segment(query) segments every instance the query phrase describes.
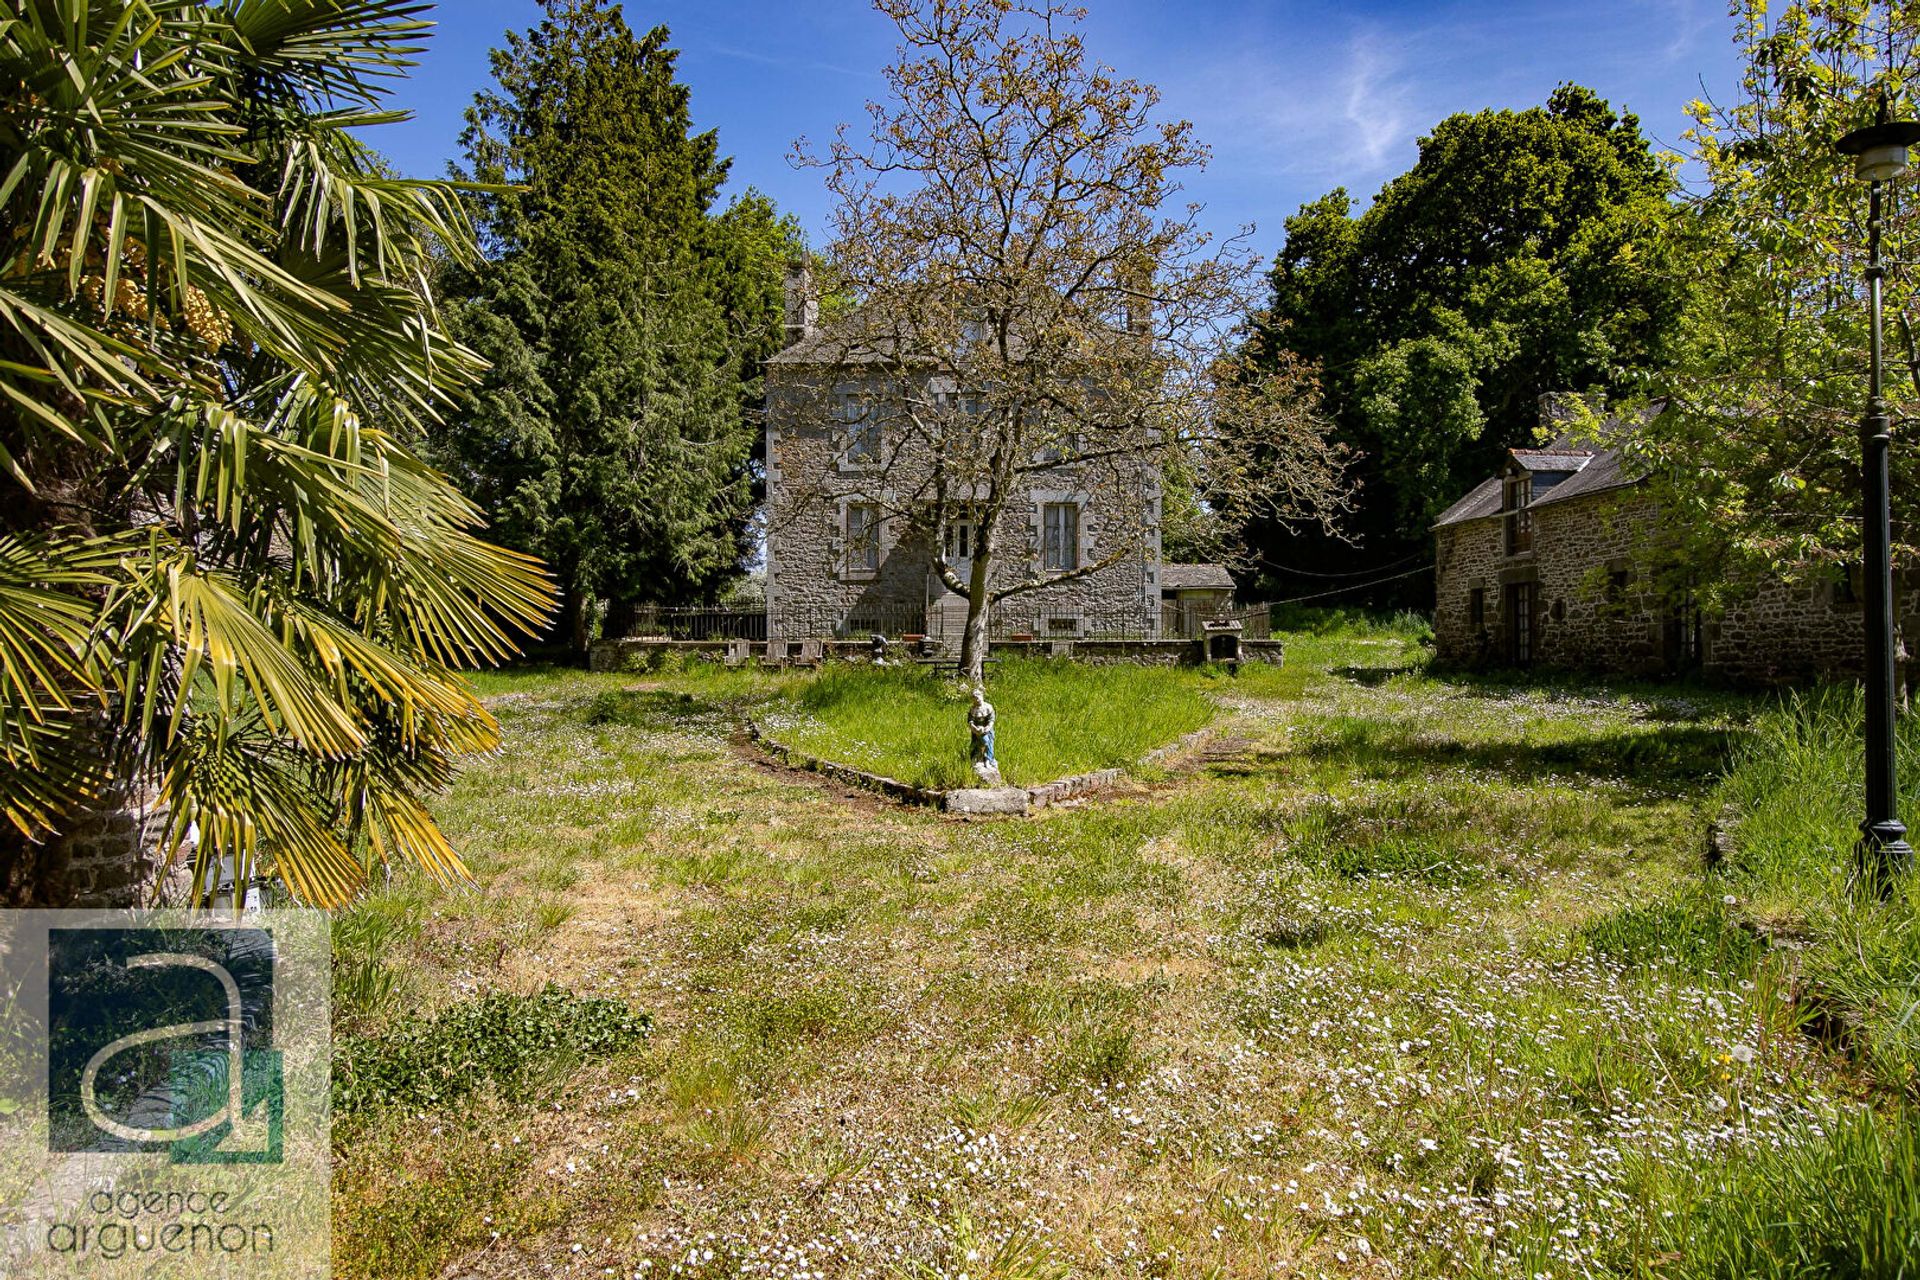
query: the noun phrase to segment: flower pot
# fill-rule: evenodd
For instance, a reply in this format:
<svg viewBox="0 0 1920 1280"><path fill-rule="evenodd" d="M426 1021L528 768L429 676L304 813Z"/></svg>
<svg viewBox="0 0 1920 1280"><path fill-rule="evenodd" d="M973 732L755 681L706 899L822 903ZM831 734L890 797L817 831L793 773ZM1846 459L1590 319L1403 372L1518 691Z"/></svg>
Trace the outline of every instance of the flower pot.
<svg viewBox="0 0 1920 1280"><path fill-rule="evenodd" d="M1020 643L1026 643L1034 641L1035 637L1033 633L1027 632L1011 633L1010 641Z"/></svg>

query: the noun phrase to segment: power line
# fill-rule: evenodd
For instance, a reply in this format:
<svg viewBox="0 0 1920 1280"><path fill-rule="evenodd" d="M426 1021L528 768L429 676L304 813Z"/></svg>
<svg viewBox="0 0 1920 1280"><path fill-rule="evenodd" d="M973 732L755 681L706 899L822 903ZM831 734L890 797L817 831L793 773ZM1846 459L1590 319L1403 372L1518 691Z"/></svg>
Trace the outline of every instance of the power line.
<svg viewBox="0 0 1920 1280"><path fill-rule="evenodd" d="M1396 568L1414 561L1427 559L1429 552L1421 551L1386 564L1350 572L1328 573L1295 568L1277 563L1262 557L1260 563L1280 572L1329 580L1335 580L1365 576Z"/></svg>
<svg viewBox="0 0 1920 1280"><path fill-rule="evenodd" d="M1434 567L1430 564L1423 564L1411 570L1373 581L1334 588L1316 593L1267 602L1269 606L1297 603L1342 594L1388 583L1431 571Z"/></svg>

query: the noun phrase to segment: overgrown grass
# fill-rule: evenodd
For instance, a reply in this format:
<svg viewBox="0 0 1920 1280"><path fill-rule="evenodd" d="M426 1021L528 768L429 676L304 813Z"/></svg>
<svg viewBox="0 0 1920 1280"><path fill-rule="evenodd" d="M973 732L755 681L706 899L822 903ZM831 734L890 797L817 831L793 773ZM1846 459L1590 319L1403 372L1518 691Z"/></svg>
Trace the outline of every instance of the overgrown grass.
<svg viewBox="0 0 1920 1280"><path fill-rule="evenodd" d="M1412 610L1393 611L1295 604L1280 604L1271 607L1272 623L1275 629L1290 633L1339 638L1387 638L1422 643L1430 642L1433 634L1430 614Z"/></svg>
<svg viewBox="0 0 1920 1280"><path fill-rule="evenodd" d="M1042 659L1010 658L988 667L987 693L997 712L996 748L1003 775L1010 784L1031 785L1090 770L1133 765L1146 753L1206 724L1214 713L1207 692L1229 687L1233 678L1215 671L1115 665L1099 666ZM967 689L962 683L924 668L830 664L814 677L792 689L766 715L779 740L806 752L922 786L942 788L970 785ZM1242 668L1250 684L1275 678L1257 668Z"/></svg>
<svg viewBox="0 0 1920 1280"><path fill-rule="evenodd" d="M1885 1120L1860 1109L1830 1127L1804 1126L1752 1154L1699 1166L1644 1168L1645 1193L1658 1210L1648 1218L1656 1225L1652 1253L1666 1260L1659 1273L1677 1280L1804 1280L1808 1277L1846 1277L1850 1280L1910 1280L1920 1262L1920 1124L1910 1112Z"/></svg>
<svg viewBox="0 0 1920 1280"><path fill-rule="evenodd" d="M352 1280L479 1275L1134 1277L1240 1280L1279 1275L1518 1278L1890 1275L1915 1255L1912 1112L1898 1101L1897 1041L1913 991L1906 917L1840 894L1825 855L1760 839L1780 827L1851 847L1851 785L1853 728L1777 726L1763 700L1668 686L1434 674L1418 641L1380 634L1291 636L1283 671L1059 671L1088 685L1036 704L1105 720L1153 719L1151 696L1198 699L1232 749L1128 799L990 824L952 823L913 807L845 803L839 790L752 765L730 743L742 707L813 720L847 672L516 673L487 678L503 750L463 776L435 810L476 871L477 893L401 877L340 921L335 949L354 1039L456 1025L492 993L536 991L547 981L656 1015L649 1037L609 1056L545 1051L452 1102L360 1107L336 1127L335 1273ZM965 730L958 693L916 671L840 704L906 741L925 728L964 770ZM1734 864L1703 870L1704 825L1729 800L1754 814ZM991 668L1006 755L1024 728L1011 661ZM1863 1013L1838 1032L1805 1021L1807 995Z"/></svg>
<svg viewBox="0 0 1920 1280"><path fill-rule="evenodd" d="M1920 878L1910 871L1895 884L1892 900L1882 903L1856 878L1855 851L1863 802L1863 701L1857 687L1834 686L1788 696L1755 723L1718 795L1737 819L1732 859L1719 872L1729 885L1750 898L1749 909L1762 924L1796 942L1798 971L1820 1016L1833 1024L1824 1028L1866 1059L1881 1084L1920 1100L1920 892ZM1912 798L1920 794L1920 722L1906 715L1898 726L1901 795L1909 798L1902 815L1913 820Z"/></svg>

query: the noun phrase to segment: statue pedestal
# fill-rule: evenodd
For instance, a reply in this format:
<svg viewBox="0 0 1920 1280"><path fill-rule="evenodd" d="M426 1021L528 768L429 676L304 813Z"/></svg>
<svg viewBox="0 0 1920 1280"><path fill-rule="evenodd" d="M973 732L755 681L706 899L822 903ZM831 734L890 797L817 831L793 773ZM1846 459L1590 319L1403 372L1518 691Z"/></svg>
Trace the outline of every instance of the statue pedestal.
<svg viewBox="0 0 1920 1280"><path fill-rule="evenodd" d="M1028 797L1024 789L1013 787L959 789L946 793L944 805L946 812L969 815L1026 815L1029 806Z"/></svg>

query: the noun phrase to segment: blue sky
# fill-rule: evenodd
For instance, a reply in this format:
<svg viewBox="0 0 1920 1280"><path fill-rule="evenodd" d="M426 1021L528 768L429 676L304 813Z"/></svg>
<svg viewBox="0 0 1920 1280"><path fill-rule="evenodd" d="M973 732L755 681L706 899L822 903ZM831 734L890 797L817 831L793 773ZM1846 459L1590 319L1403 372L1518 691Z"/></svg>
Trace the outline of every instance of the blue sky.
<svg viewBox="0 0 1920 1280"><path fill-rule="evenodd" d="M1262 0L1087 0L1089 50L1123 73L1161 86L1164 113L1189 118L1215 153L1208 169L1187 179L1188 194L1206 205L1204 222L1218 233L1255 223L1255 246L1269 256L1280 246L1285 216L1338 184L1364 199L1415 160L1415 138L1453 111L1536 105L1561 81L1575 79L1637 114L1654 141L1678 148L1686 103L1704 91L1725 99L1737 86L1738 62L1725 0L1597 0L1527 4L1480 0L1449 3ZM722 152L733 157L731 189L756 186L799 217L816 244L822 241L828 202L819 172L792 169L787 159L798 136L825 141L839 122L864 120L863 104L884 91L879 72L894 45L892 26L860 0L628 0L624 11L634 27L669 26L698 128L718 128ZM489 78L487 52L507 29L526 29L540 16L534 0L442 0L429 50L395 99L417 118L369 137L407 174L438 176L456 150L462 110Z"/></svg>

